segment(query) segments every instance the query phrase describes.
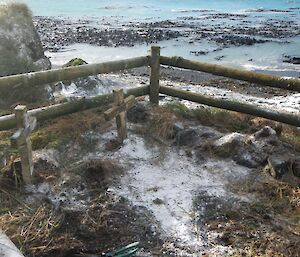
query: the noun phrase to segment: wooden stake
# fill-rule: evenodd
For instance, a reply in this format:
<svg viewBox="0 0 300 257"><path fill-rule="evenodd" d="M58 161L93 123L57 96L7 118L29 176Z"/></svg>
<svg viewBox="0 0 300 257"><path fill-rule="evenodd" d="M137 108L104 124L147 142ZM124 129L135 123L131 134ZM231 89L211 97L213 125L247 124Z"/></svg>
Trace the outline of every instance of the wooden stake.
<svg viewBox="0 0 300 257"><path fill-rule="evenodd" d="M132 95L128 96L125 100L124 97L123 89L119 89L117 90L113 90L113 92L114 104L116 105L104 112L104 116L107 121L112 119L112 118L116 117L116 121L118 134L118 138L121 144L127 137L126 118L126 113L129 108L133 105L135 101L135 97Z"/></svg>
<svg viewBox="0 0 300 257"><path fill-rule="evenodd" d="M126 113L125 111L121 111L116 117L116 122L117 126L118 136L119 139L122 143L127 137L126 118ZM123 89L118 89L120 90L113 90L113 92L114 102L116 106L120 106L124 104L124 96Z"/></svg>
<svg viewBox="0 0 300 257"><path fill-rule="evenodd" d="M150 61L151 68L150 87L150 102L155 105L158 105L159 103L159 87L160 67L160 47L156 46L152 46L151 49L151 63Z"/></svg>
<svg viewBox="0 0 300 257"><path fill-rule="evenodd" d="M25 184L32 184L33 167L32 150L30 138L30 134L36 125L36 118L28 118L27 110L26 106L22 105L18 105L15 109L15 117L18 130L12 137L11 140L12 146L17 146L21 157L22 176Z"/></svg>

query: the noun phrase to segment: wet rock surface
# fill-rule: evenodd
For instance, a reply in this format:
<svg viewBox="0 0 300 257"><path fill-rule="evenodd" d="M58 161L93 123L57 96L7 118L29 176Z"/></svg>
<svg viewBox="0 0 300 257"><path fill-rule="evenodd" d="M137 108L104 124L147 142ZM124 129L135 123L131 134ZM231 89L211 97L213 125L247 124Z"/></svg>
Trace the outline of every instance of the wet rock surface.
<svg viewBox="0 0 300 257"><path fill-rule="evenodd" d="M116 47L121 46L134 46L135 44L139 44L148 43L146 44L156 43L163 40L173 39L182 36L182 32L172 30L145 28L141 29L125 27L119 28L110 27L104 28L99 28L88 25L84 25L74 26L74 24L60 20L48 18L38 17L36 19L36 25L40 35L45 49L55 52L68 45L76 43L86 43L91 45Z"/></svg>
<svg viewBox="0 0 300 257"><path fill-rule="evenodd" d="M15 4L1 5L0 8L1 11L0 16L0 53L1 57L0 64L0 77L34 71L50 69L51 68L51 64L49 60L44 54L43 48L39 36L33 23L31 13L27 6L19 3L20 4Z"/></svg>
<svg viewBox="0 0 300 257"><path fill-rule="evenodd" d="M291 17L285 20L276 18L270 19L262 19L257 25L257 20L247 14L218 13L212 10L201 10L201 16L189 16L179 17L175 20L167 20L151 22L121 22L117 20L113 20L113 17L90 21L88 20L61 20L48 17L35 17L35 22L43 43L45 49L52 51L57 51L68 45L75 43L86 43L99 46L132 46L145 43L149 44L171 39L186 40L191 44L205 39L218 44L219 48L213 50L219 50L225 47L232 46L250 45L268 42L272 41L277 42L285 41L292 37L299 35L300 31L298 23ZM194 54L198 55L207 54L204 50L194 51ZM260 11L265 13L265 10Z"/></svg>
<svg viewBox="0 0 300 257"><path fill-rule="evenodd" d="M299 65L300 63L300 56L284 56L285 59L282 61L288 63L295 64Z"/></svg>
<svg viewBox="0 0 300 257"><path fill-rule="evenodd" d="M52 88L53 92L52 93L57 102L61 99L67 98L88 96L102 94L106 94L111 92L111 86L104 83L99 75L94 75L86 77L82 77L68 81L62 81L55 84ZM73 58L73 59L64 64L62 67L65 68L88 64L87 62L80 58Z"/></svg>

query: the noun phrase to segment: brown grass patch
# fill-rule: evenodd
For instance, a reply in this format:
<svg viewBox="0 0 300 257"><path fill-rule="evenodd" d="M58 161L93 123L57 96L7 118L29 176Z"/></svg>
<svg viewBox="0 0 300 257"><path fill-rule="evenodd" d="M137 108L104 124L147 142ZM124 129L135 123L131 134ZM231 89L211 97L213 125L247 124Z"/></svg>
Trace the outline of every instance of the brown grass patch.
<svg viewBox="0 0 300 257"><path fill-rule="evenodd" d="M151 121L151 128L154 132L155 134L164 139L171 138L172 138L174 125L176 121L178 119L174 113L170 110L166 108L161 107L157 107L153 109L153 115Z"/></svg>
<svg viewBox="0 0 300 257"><path fill-rule="evenodd" d="M29 208L20 208L13 212L9 211L4 214L0 215L0 228L9 236L11 240L15 242L20 250L26 252L30 252L34 254L41 253L44 249L49 247L53 240L51 236L58 227L59 227L62 220L62 215L56 214L52 211L48 205L43 205L33 209ZM39 246L37 248L37 241Z"/></svg>
<svg viewBox="0 0 300 257"><path fill-rule="evenodd" d="M90 110L61 117L47 122L35 132L33 133L31 137L33 149L40 149L48 146L55 147L59 146L70 140L77 142L81 142L79 141L82 140L82 134L90 130L97 130L101 133L111 126L111 123L107 122L104 118L100 110L96 109Z"/></svg>

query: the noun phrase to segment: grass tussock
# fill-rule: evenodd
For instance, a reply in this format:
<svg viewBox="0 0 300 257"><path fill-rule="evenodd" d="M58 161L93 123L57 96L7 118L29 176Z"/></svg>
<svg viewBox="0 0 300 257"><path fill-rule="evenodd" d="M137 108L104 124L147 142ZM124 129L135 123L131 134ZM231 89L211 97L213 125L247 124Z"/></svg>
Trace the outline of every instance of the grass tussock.
<svg viewBox="0 0 300 257"><path fill-rule="evenodd" d="M225 232L229 238L233 238L232 245L235 249L234 254L229 256L298 256L300 248L299 240L300 232L300 193L299 188L295 188L285 183L275 180L270 180L267 175L262 174L259 180L257 176L250 178L243 178L239 181L229 184L231 190L242 195L247 194L252 196L254 200L250 204L246 204L237 209L230 209L223 212L224 216L227 217L224 225L221 220L222 227L226 228ZM220 225L220 220L218 220L216 225ZM235 211L235 215L230 214ZM259 226L264 229L258 229Z"/></svg>
<svg viewBox="0 0 300 257"><path fill-rule="evenodd" d="M161 138L167 139L172 137L173 133L174 124L178 119L174 113L172 111L165 108L158 107L156 108L155 108L153 112L153 116L151 120L151 128L154 132L157 135Z"/></svg>
<svg viewBox="0 0 300 257"><path fill-rule="evenodd" d="M82 134L90 130L98 130L101 134L101 130L107 128L111 123L106 122L100 112L96 110L90 110L83 112L77 113L70 115L61 117L48 122L32 134L31 138L32 144L33 149L39 149L47 147L53 147L55 148L65 144L64 143L71 140L79 143L82 138Z"/></svg>
<svg viewBox="0 0 300 257"><path fill-rule="evenodd" d="M35 241L41 242L45 242L45 246L50 243L49 238L53 231L59 227L62 219L60 215L56 214L46 205L42 205L35 209L30 209L26 208L22 209L22 213L18 210L14 212L8 212L5 214L0 216L1 229L5 231L12 241L17 242L18 246L21 251L26 251L34 252L38 250L42 250L43 246L39 246L39 249L37 249L33 246Z"/></svg>
<svg viewBox="0 0 300 257"><path fill-rule="evenodd" d="M198 120L201 124L209 126L217 127L219 129L223 131L247 131L250 127L250 121L253 117L249 115L244 115L239 113L222 110L217 108L209 107L203 107L195 109L190 109L183 104L177 101L165 105L165 107L171 110L182 117L188 119L194 119Z"/></svg>
<svg viewBox="0 0 300 257"><path fill-rule="evenodd" d="M259 130L265 126L269 126L273 128L277 133L281 140L290 144L294 147L295 151L300 151L300 130L295 127L277 122L262 118L236 112L233 112L211 107L202 107L195 109L190 109L183 104L177 101L169 103L159 108L170 110L174 114L180 117L187 119L191 119L199 121L203 125L215 127L222 132L235 132L252 133Z"/></svg>

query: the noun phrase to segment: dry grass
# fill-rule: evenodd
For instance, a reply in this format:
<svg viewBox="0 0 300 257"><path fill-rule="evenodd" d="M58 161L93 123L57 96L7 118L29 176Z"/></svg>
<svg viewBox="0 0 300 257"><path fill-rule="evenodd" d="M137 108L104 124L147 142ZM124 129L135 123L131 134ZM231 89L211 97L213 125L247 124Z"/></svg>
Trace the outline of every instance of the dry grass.
<svg viewBox="0 0 300 257"><path fill-rule="evenodd" d="M179 102L175 101L164 106L182 117L187 119L191 119L198 120L201 124L215 127L224 132L229 131L245 131L249 130L251 126L250 121L253 117L249 115L245 115L240 113L228 111L216 108L210 107L204 107L193 109L189 109L184 105Z"/></svg>
<svg viewBox="0 0 300 257"><path fill-rule="evenodd" d="M66 116L61 117L50 121L42 125L38 130L33 133L31 137L33 149L40 149L48 146L53 147L58 147L71 140L75 142L80 142L82 139L82 134L90 130L98 130L100 133L106 129L111 126L111 123L105 121L103 116L100 110L96 109L90 110Z"/></svg>
<svg viewBox="0 0 300 257"><path fill-rule="evenodd" d="M175 114L180 118L193 119L199 121L201 124L214 127L223 132L238 132L251 133L257 131L265 126L269 126L273 128L277 133L282 141L286 142L292 145L296 151L300 151L300 131L296 127L265 119L245 114L223 110L217 108L209 107L205 107L194 109L188 109L185 105L178 102L173 102L159 108L171 110L170 115Z"/></svg>
<svg viewBox="0 0 300 257"><path fill-rule="evenodd" d="M8 211L0 216L0 228L9 236L11 240L15 242L20 250L23 252L30 252L34 254L42 251L46 248L49 247L53 239L52 239L54 231L59 228L63 217L62 215L56 214L52 211L48 205L43 205L33 209L30 208L23 203L18 209L12 212ZM11 195L12 198L16 196ZM39 246L37 248L37 241Z"/></svg>
<svg viewBox="0 0 300 257"><path fill-rule="evenodd" d="M154 132L155 134L164 139L172 138L174 125L178 118L172 111L166 108L158 107L156 107L153 111L153 115L151 121L151 128Z"/></svg>
<svg viewBox="0 0 300 257"><path fill-rule="evenodd" d="M249 203L241 205L237 208L231 208L222 210L222 214L226 217L224 221L212 219L212 224L216 223L217 226L209 226L213 230L224 231L222 238L225 240L230 239L230 245L232 245L234 252L231 256L298 256L300 249L299 237L300 235L300 207L299 203L300 199L299 189L296 189L285 183L272 179L267 174L263 174L245 178L243 178L227 186L237 194L250 196L253 200Z"/></svg>

